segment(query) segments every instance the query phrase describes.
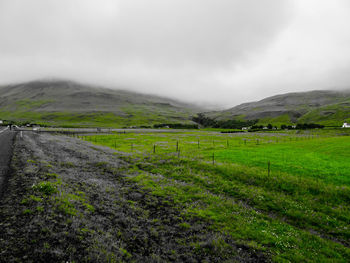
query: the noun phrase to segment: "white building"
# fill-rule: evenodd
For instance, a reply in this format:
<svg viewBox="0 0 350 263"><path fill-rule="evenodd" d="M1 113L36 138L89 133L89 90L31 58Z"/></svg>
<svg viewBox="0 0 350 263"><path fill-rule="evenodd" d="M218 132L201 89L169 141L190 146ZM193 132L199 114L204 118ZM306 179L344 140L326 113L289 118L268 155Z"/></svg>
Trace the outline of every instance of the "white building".
<svg viewBox="0 0 350 263"><path fill-rule="evenodd" d="M345 122L344 121L342 128L350 128L350 124Z"/></svg>
<svg viewBox="0 0 350 263"><path fill-rule="evenodd" d="M0 120L0 124L3 124L3 122L4 121Z"/></svg>

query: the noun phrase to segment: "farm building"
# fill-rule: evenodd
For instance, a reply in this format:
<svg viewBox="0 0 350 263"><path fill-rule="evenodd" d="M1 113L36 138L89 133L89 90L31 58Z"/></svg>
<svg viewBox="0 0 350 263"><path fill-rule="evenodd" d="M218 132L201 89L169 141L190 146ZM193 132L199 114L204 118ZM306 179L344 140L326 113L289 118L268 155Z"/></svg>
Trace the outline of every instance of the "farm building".
<svg viewBox="0 0 350 263"><path fill-rule="evenodd" d="M345 122L344 121L342 128L350 128L350 124Z"/></svg>

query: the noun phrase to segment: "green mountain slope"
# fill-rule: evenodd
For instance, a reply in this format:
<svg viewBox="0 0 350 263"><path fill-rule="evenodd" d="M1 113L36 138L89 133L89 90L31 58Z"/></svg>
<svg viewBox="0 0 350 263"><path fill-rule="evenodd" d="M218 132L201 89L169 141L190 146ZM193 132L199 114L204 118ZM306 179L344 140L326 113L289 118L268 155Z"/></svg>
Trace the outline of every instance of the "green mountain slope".
<svg viewBox="0 0 350 263"><path fill-rule="evenodd" d="M322 107L318 108L307 113L300 118L299 117L299 122L309 123L312 122L322 124L328 126L338 126L345 121L346 122L350 122L350 100L344 102L336 104L329 105Z"/></svg>
<svg viewBox="0 0 350 263"><path fill-rule="evenodd" d="M48 125L84 127L85 126L118 127L141 126L141 125L148 126L159 123L191 123L190 116L201 110L195 107L170 99L121 90L117 90L91 86L69 81L34 81L21 84L4 86L0 87L0 119L27 122L34 122Z"/></svg>
<svg viewBox="0 0 350 263"><path fill-rule="evenodd" d="M270 123L275 125L297 123L315 123L339 126L345 121L350 121L350 91L310 91L312 92L289 93L266 98L257 102L245 103L223 111L208 112L204 114L207 116L219 120L236 119L253 120L258 119L260 124L266 124Z"/></svg>

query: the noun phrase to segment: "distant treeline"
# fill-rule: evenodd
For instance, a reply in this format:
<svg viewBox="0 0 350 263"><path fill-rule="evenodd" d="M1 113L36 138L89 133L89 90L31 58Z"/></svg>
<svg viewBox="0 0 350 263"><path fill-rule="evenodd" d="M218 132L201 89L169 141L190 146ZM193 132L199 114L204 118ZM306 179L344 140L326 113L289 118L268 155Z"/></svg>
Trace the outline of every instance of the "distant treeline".
<svg viewBox="0 0 350 263"><path fill-rule="evenodd" d="M156 128L165 128L182 129L198 129L198 125L196 124L187 124L177 123L173 123L171 124L154 124L153 127Z"/></svg>
<svg viewBox="0 0 350 263"><path fill-rule="evenodd" d="M257 125L259 120L215 120L209 117L208 117L201 113L196 116L192 117L193 121L205 127L217 128L230 129L241 129L244 127L250 127L249 131L257 131L265 129L270 130L275 130L279 128L270 124L266 126L262 125ZM324 128L324 125L317 124L313 123L304 123L302 124L297 124L293 126L291 125L284 125L284 124L279 127L282 129L296 129L300 130L309 129Z"/></svg>
<svg viewBox="0 0 350 263"><path fill-rule="evenodd" d="M257 120L250 120L246 121L238 120L215 120L205 116L204 114L200 113L198 115L193 117L192 120L197 123L205 127L217 128L234 129L241 129L244 127L249 127L257 123L259 121Z"/></svg>
<svg viewBox="0 0 350 263"><path fill-rule="evenodd" d="M220 133L240 133L243 131L239 130L230 130L226 131L228 130L222 130L224 131L220 131Z"/></svg>
<svg viewBox="0 0 350 263"><path fill-rule="evenodd" d="M311 129L321 128L321 129L325 127L326 126L318 124L312 123L304 123L302 124L297 124L295 127L288 125L289 126L285 125L281 125L281 129L296 129L300 130Z"/></svg>

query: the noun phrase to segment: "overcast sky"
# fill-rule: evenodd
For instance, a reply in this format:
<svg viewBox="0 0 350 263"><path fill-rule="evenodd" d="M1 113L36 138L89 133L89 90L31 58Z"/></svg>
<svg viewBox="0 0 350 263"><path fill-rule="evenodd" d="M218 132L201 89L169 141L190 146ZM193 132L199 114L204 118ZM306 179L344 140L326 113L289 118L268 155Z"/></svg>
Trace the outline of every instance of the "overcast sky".
<svg viewBox="0 0 350 263"><path fill-rule="evenodd" d="M350 0L344 0L71 0L0 0L0 84L47 78L62 78L168 96L187 101L227 107L281 93L306 90L350 88Z"/></svg>

